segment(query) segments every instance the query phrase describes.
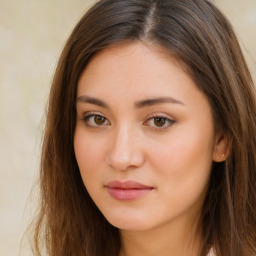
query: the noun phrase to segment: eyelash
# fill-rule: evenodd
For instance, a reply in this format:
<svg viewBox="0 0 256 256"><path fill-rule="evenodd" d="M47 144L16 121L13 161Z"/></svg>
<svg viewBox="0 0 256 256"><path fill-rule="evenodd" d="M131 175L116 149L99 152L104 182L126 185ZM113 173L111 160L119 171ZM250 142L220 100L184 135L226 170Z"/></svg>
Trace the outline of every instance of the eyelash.
<svg viewBox="0 0 256 256"><path fill-rule="evenodd" d="M105 123L107 120L107 125L111 124L110 123L103 115L91 113L92 114L87 114L83 117L82 121L83 120L87 126L92 127L99 127L105 125L106 125ZM95 122L95 118L98 118L96 117L101 118L104 120L104 123L101 124L96 124ZM90 123L90 121L95 123L91 124L93 123ZM93 119L94 117L94 121Z"/></svg>
<svg viewBox="0 0 256 256"><path fill-rule="evenodd" d="M143 125L150 126L154 129L158 130L162 129L166 129L170 126L175 123L175 120L168 118L165 116L158 115L154 115L147 118L147 119L143 124ZM91 113L90 114L86 114L82 120L83 120L88 127L92 127L95 128L107 125L110 125L110 123L107 118L106 119L103 115ZM97 124L95 121L95 118L101 118L97 121L102 121L102 123L101 124ZM162 122L163 126L157 126L155 122L157 121L157 118L161 125ZM154 124L150 125L150 122L154 122ZM103 120L100 120L101 119Z"/></svg>
<svg viewBox="0 0 256 256"><path fill-rule="evenodd" d="M171 125L175 123L175 120L169 118L165 116L159 115L155 115L151 116L143 123L147 125L148 123L153 122L154 122L154 124L150 126L154 127L152 128L155 129L159 130L162 129L166 129L171 126ZM155 124L155 121L157 121L157 119L161 120L161 118L164 123L163 122L163 126L158 126Z"/></svg>

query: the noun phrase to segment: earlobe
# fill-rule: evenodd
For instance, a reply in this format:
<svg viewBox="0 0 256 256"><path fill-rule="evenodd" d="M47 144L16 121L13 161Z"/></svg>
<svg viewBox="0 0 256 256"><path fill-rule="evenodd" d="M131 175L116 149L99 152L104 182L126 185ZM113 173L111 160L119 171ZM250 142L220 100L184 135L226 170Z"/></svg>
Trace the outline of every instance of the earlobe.
<svg viewBox="0 0 256 256"><path fill-rule="evenodd" d="M217 136L216 139L214 151L213 156L213 161L216 162L221 162L225 161L228 157L230 152L230 145L229 140L227 135L222 135L224 134Z"/></svg>

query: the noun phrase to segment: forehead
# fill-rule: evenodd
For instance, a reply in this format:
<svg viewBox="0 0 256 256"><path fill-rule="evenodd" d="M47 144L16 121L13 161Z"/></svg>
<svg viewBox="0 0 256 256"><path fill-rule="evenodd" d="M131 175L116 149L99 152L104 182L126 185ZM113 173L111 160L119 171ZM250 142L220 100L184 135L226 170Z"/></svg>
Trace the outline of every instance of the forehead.
<svg viewBox="0 0 256 256"><path fill-rule="evenodd" d="M194 83L186 73L187 73L184 69L184 65L164 49L158 46L147 44L143 42L126 42L115 46L107 48L97 53L91 60L81 75L78 85L78 95L81 88L86 89L103 91L111 88L116 91L122 89L126 90L130 89L134 86L138 89L149 91L154 88L160 88L161 84L165 84L171 86L173 79L178 80L186 80L186 83Z"/></svg>
<svg viewBox="0 0 256 256"><path fill-rule="evenodd" d="M176 59L171 57L161 49L149 47L141 43L131 43L116 46L102 51L95 56L90 62L82 74L78 84L77 97L77 103L81 102L86 103L88 108L93 109L95 105L102 107L109 110L112 114L121 118L125 116L133 116L137 114L136 110L141 108L135 106L152 106L152 111L162 111L170 113L174 116L182 117L183 120L195 120L199 123L205 122L211 124L212 120L212 113L210 105L206 96L200 91L195 83L185 71ZM151 105L150 101L158 104ZM178 102L182 104L175 104Z"/></svg>

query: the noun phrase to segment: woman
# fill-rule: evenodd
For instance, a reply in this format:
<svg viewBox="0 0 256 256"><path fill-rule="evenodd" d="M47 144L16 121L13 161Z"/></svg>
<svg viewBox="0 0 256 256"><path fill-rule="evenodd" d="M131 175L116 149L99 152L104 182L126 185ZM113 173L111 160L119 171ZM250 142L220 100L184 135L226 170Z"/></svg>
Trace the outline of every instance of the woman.
<svg viewBox="0 0 256 256"><path fill-rule="evenodd" d="M35 229L35 253L39 255L43 246L48 255L130 256L143 255L194 255L243 256L256 255L256 193L255 189L256 175L256 113L255 88L237 41L230 24L214 5L206 0L101 0L92 7L79 22L72 33L61 55L52 85L42 152L40 181L41 185L41 207Z"/></svg>

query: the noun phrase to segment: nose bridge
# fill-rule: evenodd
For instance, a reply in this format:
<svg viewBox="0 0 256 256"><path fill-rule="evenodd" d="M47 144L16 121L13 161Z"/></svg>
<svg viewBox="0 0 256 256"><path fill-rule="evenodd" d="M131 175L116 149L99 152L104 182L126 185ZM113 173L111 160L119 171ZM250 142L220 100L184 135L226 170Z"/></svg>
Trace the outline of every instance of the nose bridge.
<svg viewBox="0 0 256 256"><path fill-rule="evenodd" d="M138 138L138 134L135 127L128 123L123 123L115 128L113 134L113 138L112 143L110 149L108 153L108 163L115 169L120 171L128 169L130 167L136 167L140 166L143 162L143 156L142 152Z"/></svg>

